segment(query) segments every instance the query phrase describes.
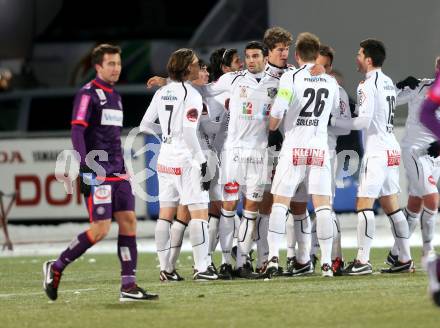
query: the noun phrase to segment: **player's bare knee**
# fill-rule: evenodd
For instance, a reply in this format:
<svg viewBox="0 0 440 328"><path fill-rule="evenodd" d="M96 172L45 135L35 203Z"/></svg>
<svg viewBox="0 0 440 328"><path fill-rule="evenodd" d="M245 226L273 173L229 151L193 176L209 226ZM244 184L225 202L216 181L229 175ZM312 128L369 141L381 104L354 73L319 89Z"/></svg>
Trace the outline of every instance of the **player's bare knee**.
<svg viewBox="0 0 440 328"><path fill-rule="evenodd" d="M422 209L423 203L423 198L422 198L415 196L411 196L411 194L408 198L407 207L407 209L413 213L420 213Z"/></svg>
<svg viewBox="0 0 440 328"><path fill-rule="evenodd" d="M292 214L296 215L300 215L306 213L307 206L307 202L298 202L292 201L290 204L290 208L292 212Z"/></svg>
<svg viewBox="0 0 440 328"><path fill-rule="evenodd" d="M237 203L236 201L224 201L222 205L222 208L227 211L235 211Z"/></svg>
<svg viewBox="0 0 440 328"><path fill-rule="evenodd" d="M438 193L434 193L426 195L423 198L423 206L430 210L435 211L437 210L439 202L439 197Z"/></svg>
<svg viewBox="0 0 440 328"><path fill-rule="evenodd" d="M111 225L111 220L103 220L105 221L101 221L93 223L90 230L93 237L95 243L100 241L106 237L110 229Z"/></svg>
<svg viewBox="0 0 440 328"><path fill-rule="evenodd" d="M251 200L245 198L244 203L244 208L248 211L254 212L258 211L259 206L260 202Z"/></svg>
<svg viewBox="0 0 440 328"><path fill-rule="evenodd" d="M188 209L190 213L191 219L198 219L207 220L208 218L208 203L197 203L193 204L189 204L188 206Z"/></svg>
<svg viewBox="0 0 440 328"><path fill-rule="evenodd" d="M369 209L373 208L374 203L375 199L366 197L358 197L356 201L356 210L359 211L366 209Z"/></svg>

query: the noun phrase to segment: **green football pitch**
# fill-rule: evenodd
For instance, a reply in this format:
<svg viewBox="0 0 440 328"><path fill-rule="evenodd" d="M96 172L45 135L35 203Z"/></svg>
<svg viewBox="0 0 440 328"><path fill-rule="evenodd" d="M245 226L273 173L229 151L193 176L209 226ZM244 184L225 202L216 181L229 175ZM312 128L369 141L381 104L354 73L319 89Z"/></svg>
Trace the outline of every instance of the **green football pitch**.
<svg viewBox="0 0 440 328"><path fill-rule="evenodd" d="M420 248L413 251L417 267L416 273L391 275L376 274L362 277L345 277L323 278L318 274L306 277L279 278L268 281L249 281L243 280L208 282L195 282L191 280L192 260L189 252L181 255L179 272L187 279L179 283L159 283L157 261L155 254L140 254L138 261L138 283L149 291L160 293L160 300L138 303L118 303L119 277L119 263L116 255L86 255L74 263L66 270L60 285L58 301L53 302L48 299L42 289L42 264L48 258L38 257L20 257L0 258L0 327L76 327L80 328L93 327L171 327L250 327L345 327L440 327L440 308L436 308L427 295L427 274L420 269ZM376 271L380 269L388 250L375 248L372 252L372 263ZM344 252L347 259L354 258L355 250L348 250Z"/></svg>

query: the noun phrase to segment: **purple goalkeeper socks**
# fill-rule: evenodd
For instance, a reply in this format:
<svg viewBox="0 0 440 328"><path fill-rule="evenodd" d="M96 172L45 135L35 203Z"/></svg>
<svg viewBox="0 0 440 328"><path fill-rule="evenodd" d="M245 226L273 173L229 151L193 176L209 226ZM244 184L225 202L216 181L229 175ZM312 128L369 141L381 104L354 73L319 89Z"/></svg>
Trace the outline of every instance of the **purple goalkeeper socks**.
<svg viewBox="0 0 440 328"><path fill-rule="evenodd" d="M54 271L62 272L66 266L78 258L85 253L87 249L91 247L94 243L89 239L88 235L88 231L85 231L77 236L77 237L73 239L68 248L64 250L54 264L53 267Z"/></svg>
<svg viewBox="0 0 440 328"><path fill-rule="evenodd" d="M136 280L135 278L135 274L137 263L137 251L136 236L132 236L118 235L118 255L121 265L121 285L123 289L127 289L135 285Z"/></svg>

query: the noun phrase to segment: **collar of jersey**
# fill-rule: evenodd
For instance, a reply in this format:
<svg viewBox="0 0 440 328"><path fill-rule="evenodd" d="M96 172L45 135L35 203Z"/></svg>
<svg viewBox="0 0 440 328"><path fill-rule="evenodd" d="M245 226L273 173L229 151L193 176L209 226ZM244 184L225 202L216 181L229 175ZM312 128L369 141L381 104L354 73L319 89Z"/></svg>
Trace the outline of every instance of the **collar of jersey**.
<svg viewBox="0 0 440 328"><path fill-rule="evenodd" d="M262 79L264 75L265 72L263 71L255 74L250 72L249 70L248 72L249 74L256 79L258 78Z"/></svg>
<svg viewBox="0 0 440 328"><path fill-rule="evenodd" d="M268 62L266 66L266 70L264 71L271 73L269 74L278 75L282 75L286 70L287 72L288 67L287 66L283 68L277 66Z"/></svg>
<svg viewBox="0 0 440 328"><path fill-rule="evenodd" d="M380 72L381 70L381 68L378 68L374 69L366 73L366 78L368 78L375 74L376 72Z"/></svg>
<svg viewBox="0 0 440 328"><path fill-rule="evenodd" d="M112 93L113 91L113 87L109 83L105 82L98 77L96 77L92 82L95 86L102 89L107 92Z"/></svg>

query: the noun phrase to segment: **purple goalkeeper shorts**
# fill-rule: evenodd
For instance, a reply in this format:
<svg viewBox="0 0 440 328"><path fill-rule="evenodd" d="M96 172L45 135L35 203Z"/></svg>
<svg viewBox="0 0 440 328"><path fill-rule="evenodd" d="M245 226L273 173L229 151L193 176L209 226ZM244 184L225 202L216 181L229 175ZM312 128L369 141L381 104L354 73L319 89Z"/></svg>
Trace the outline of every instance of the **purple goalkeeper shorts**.
<svg viewBox="0 0 440 328"><path fill-rule="evenodd" d="M133 196L131 185L129 181L118 178L106 178L106 181L99 185L93 187L90 196L86 198L86 204L89 214L90 222L97 220L110 219L112 218L114 212L123 211L134 211L135 204L134 195Z"/></svg>

